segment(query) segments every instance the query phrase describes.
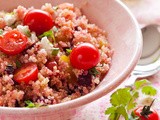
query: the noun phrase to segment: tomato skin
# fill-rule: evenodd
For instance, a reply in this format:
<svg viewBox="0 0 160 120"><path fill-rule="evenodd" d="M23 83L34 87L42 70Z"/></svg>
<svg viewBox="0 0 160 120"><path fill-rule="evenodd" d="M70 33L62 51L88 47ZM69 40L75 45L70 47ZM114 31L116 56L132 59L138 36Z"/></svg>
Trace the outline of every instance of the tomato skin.
<svg viewBox="0 0 160 120"><path fill-rule="evenodd" d="M53 71L53 67L57 65L57 64L53 59L52 61L48 61L46 64L46 67L51 70Z"/></svg>
<svg viewBox="0 0 160 120"><path fill-rule="evenodd" d="M93 45L89 43L84 43L80 44L72 49L72 52L70 54L70 61L72 66L78 69L88 70L89 69L97 65L100 60L100 54L98 49Z"/></svg>
<svg viewBox="0 0 160 120"><path fill-rule="evenodd" d="M159 117L156 111L153 109L151 108L150 110L154 113L149 114L148 117L149 118L146 118L140 114L142 112L143 108L144 107L138 107L138 108L134 110L134 114L139 117L140 117L140 120L159 120Z"/></svg>
<svg viewBox="0 0 160 120"><path fill-rule="evenodd" d="M23 82L27 84L30 82L28 81L32 81L30 80L34 81L38 79L38 68L36 64L34 63L27 63L25 64L20 68L16 70L14 75L13 78L16 82L20 83Z"/></svg>
<svg viewBox="0 0 160 120"><path fill-rule="evenodd" d="M10 55L14 55L18 54L23 51L26 47L27 43L27 37L21 33L17 30L11 30L4 34L4 36L1 36L0 39L0 50L6 54Z"/></svg>
<svg viewBox="0 0 160 120"><path fill-rule="evenodd" d="M30 30L36 32L37 35L39 35L49 30L53 27L54 23L53 22L52 16L48 13L42 10L38 9L35 9L28 11L25 16L23 22L24 25L28 25Z"/></svg>

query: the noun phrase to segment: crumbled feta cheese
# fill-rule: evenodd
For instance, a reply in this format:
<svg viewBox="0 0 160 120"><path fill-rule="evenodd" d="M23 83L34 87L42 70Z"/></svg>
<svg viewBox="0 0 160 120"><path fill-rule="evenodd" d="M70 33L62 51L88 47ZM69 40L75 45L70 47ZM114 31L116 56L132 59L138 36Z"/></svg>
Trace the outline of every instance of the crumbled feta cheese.
<svg viewBox="0 0 160 120"><path fill-rule="evenodd" d="M52 54L53 44L49 41L47 37L43 37L41 40L42 48L44 48L46 50L48 55L51 55Z"/></svg>
<svg viewBox="0 0 160 120"><path fill-rule="evenodd" d="M27 26L18 25L17 28L20 32L26 35L29 31L30 33L29 27Z"/></svg>
<svg viewBox="0 0 160 120"><path fill-rule="evenodd" d="M15 14L6 14L4 17L4 19L6 23L7 26L10 26L15 23L16 19L16 18Z"/></svg>

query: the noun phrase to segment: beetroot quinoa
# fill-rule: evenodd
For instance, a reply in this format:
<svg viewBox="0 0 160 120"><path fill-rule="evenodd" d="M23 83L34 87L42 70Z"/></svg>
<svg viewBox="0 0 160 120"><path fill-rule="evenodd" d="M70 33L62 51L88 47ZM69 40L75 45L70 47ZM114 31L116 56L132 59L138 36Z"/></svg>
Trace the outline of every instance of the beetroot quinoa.
<svg viewBox="0 0 160 120"><path fill-rule="evenodd" d="M31 28L24 19L29 11L34 10L33 7L27 9L22 6L18 6L17 8L12 11L8 12L1 11L0 14L0 106L13 107L33 107L47 105L56 104L72 100L87 94L95 89L95 88L100 82L108 71L111 63L111 59L113 52L107 40L106 33L94 24L89 23L85 15L82 15L81 10L68 3L61 4L57 6L53 6L47 3L48 4L43 5L40 10L45 12L50 16L53 22L48 30L42 31L36 31L37 28ZM16 31L22 37L28 41L24 42L23 38L20 42L24 43L23 47L19 46L15 47L16 51L6 51L12 47L10 47L5 51L3 47L2 40L6 41L5 37L7 33L11 33ZM81 45L80 49L76 49L80 51L82 50L87 61L88 62L87 58L93 57L91 61L95 64L87 65L81 61L79 66L77 63L78 59L74 58L78 53L72 50ZM87 53L88 49L92 51L98 53L92 57L92 52L89 54ZM92 47L85 47L86 51L81 49L84 44L84 46L87 44ZM34 72L34 75L26 76L30 72ZM6 44L12 46L12 43L11 44L7 42ZM88 57L85 56L85 53L88 54ZM12 42L9 38L8 42ZM40 19L44 19L43 17Z"/></svg>

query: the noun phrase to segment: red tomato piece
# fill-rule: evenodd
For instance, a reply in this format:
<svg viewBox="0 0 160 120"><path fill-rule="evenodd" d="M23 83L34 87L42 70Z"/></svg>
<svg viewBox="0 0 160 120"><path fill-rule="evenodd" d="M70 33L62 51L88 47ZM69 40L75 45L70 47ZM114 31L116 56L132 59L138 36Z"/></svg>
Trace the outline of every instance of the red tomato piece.
<svg viewBox="0 0 160 120"><path fill-rule="evenodd" d="M52 61L48 61L46 64L46 67L51 70L53 71L53 67L57 65L57 64L53 59Z"/></svg>
<svg viewBox="0 0 160 120"><path fill-rule="evenodd" d="M134 114L140 118L140 120L159 120L159 117L156 111L151 108L150 107L150 111L152 111L152 113L148 115L148 118L145 117L141 115L141 113L143 109L143 107L138 107L138 108L134 110Z"/></svg>
<svg viewBox="0 0 160 120"><path fill-rule="evenodd" d="M97 65L100 60L100 54L98 49L93 45L89 43L83 43L81 44L80 44L74 48L73 49L71 53L70 54L70 61L72 66L78 69L82 69L87 70Z"/></svg>
<svg viewBox="0 0 160 120"><path fill-rule="evenodd" d="M51 29L53 26L54 25L52 16L47 12L46 12L42 10L37 9L33 9L33 10L28 11L25 16L23 22L24 25L28 25L30 30L36 32L37 35L39 35Z"/></svg>
<svg viewBox="0 0 160 120"><path fill-rule="evenodd" d="M24 64L21 68L17 69L15 73L13 78L16 82L21 83L21 82L28 83L30 82L28 81L36 81L38 78L38 68L36 64L34 63L26 63L28 64Z"/></svg>
<svg viewBox="0 0 160 120"><path fill-rule="evenodd" d="M8 32L3 35L5 36L1 36L0 39L0 50L6 54L10 55L14 55L18 54L23 51L26 47L27 43L27 37L21 33L17 30L11 30L13 31L8 31Z"/></svg>

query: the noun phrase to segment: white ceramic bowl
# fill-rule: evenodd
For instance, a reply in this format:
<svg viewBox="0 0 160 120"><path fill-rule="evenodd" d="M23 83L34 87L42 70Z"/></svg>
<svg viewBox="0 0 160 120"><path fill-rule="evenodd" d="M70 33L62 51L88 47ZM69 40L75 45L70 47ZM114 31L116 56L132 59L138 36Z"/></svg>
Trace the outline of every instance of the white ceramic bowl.
<svg viewBox="0 0 160 120"><path fill-rule="evenodd" d="M64 120L76 113L75 112L76 108L80 107L97 99L105 95L116 88L119 84L123 82L125 79L131 72L133 70L139 59L141 54L142 42L141 32L136 21L128 9L120 1L116 0L13 0L0 0L0 10L11 10L19 5L22 5L26 7L33 6L36 8L40 8L43 4L47 2L53 5L57 5L64 2L68 2L72 3L76 6L82 8L83 15L86 15L90 22L97 24L101 28L108 32L109 43L110 42L113 49L114 47L114 53L112 63L110 70L104 79L96 89L92 92L84 96L74 100L67 102L46 107L38 108L14 108L0 107L0 120L36 120L34 119L42 120Z"/></svg>

